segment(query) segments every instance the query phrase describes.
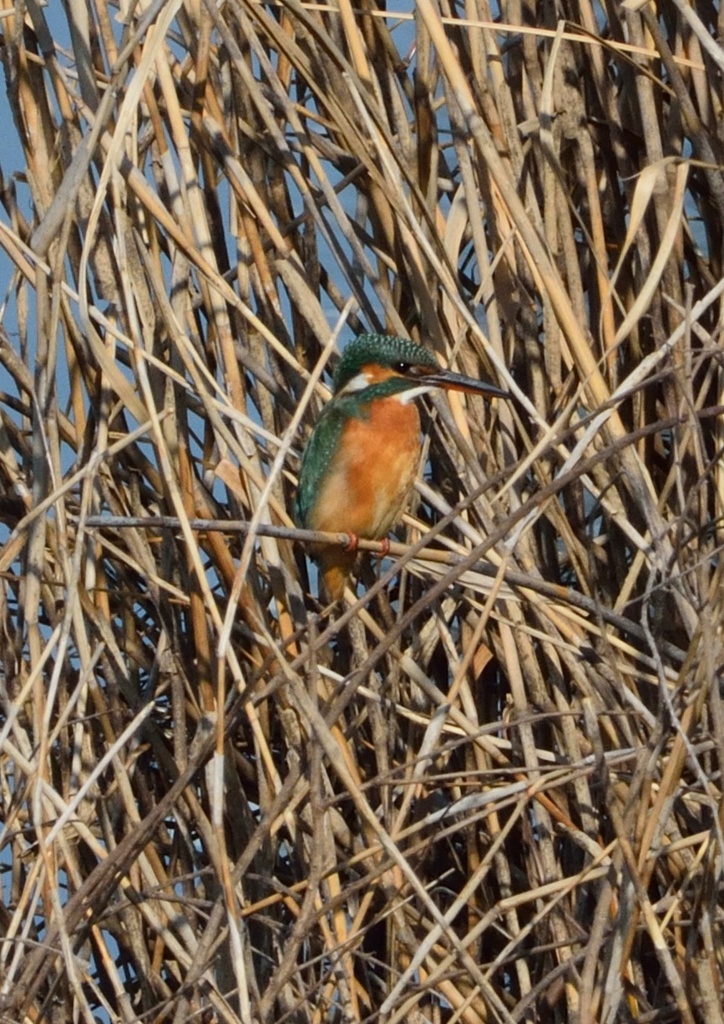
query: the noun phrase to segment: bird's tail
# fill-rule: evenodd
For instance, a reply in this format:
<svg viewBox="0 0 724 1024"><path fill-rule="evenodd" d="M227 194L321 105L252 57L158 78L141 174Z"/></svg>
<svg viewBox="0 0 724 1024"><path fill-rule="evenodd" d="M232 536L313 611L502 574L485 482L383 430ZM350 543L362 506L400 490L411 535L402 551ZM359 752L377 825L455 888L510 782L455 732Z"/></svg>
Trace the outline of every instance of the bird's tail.
<svg viewBox="0 0 724 1024"><path fill-rule="evenodd" d="M326 590L331 601L342 598L347 580L354 566L357 553L345 551L342 547L327 547L318 555L318 559Z"/></svg>

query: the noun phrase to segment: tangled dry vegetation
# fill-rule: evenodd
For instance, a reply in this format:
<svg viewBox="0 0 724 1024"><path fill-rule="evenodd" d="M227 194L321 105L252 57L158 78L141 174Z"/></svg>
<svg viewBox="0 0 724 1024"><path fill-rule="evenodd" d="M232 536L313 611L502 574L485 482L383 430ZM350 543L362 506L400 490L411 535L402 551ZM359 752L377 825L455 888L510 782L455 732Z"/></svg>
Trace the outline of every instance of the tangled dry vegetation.
<svg viewBox="0 0 724 1024"><path fill-rule="evenodd" d="M715 4L571 3L552 5L422 2L392 11L371 4L185 0L120 5L4 3L2 58L18 146L2 152L0 240L5 278L0 345L1 619L0 802L0 1017L1 1021L512 1022L723 1022L722 621L722 232L724 228L721 13ZM358 596L329 611L289 518L300 447L327 395L335 344L368 329L414 336L459 369L514 389L513 403L464 398L429 405L418 497L387 558L361 560Z"/></svg>

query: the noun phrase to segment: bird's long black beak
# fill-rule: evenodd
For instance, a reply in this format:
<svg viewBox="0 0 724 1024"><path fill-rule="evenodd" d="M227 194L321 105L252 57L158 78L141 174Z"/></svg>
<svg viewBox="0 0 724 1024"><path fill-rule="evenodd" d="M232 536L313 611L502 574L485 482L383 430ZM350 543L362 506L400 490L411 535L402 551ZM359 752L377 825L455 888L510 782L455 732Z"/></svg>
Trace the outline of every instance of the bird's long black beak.
<svg viewBox="0 0 724 1024"><path fill-rule="evenodd" d="M432 387L478 394L488 398L500 398L509 399L513 397L509 391L499 388L485 381L468 377L443 368L429 373L421 374L418 379L420 383Z"/></svg>

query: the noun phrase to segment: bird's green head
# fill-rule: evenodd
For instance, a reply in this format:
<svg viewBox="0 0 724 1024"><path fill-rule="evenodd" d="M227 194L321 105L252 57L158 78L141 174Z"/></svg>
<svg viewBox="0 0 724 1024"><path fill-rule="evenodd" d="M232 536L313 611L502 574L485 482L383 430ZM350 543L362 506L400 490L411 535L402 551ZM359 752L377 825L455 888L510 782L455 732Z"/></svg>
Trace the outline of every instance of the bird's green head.
<svg viewBox="0 0 724 1024"><path fill-rule="evenodd" d="M335 395L356 395L361 399L399 395L403 403L437 388L472 392L491 397L510 397L509 393L485 382L457 374L441 367L432 353L420 344L399 336L368 333L359 336L347 346L334 375L333 388Z"/></svg>
<svg viewBox="0 0 724 1024"><path fill-rule="evenodd" d="M335 394L345 391L357 391L391 377L406 377L414 366L428 372L438 370L439 366L433 355L422 346L408 339L397 336L368 333L359 336L347 346L334 374L333 389Z"/></svg>

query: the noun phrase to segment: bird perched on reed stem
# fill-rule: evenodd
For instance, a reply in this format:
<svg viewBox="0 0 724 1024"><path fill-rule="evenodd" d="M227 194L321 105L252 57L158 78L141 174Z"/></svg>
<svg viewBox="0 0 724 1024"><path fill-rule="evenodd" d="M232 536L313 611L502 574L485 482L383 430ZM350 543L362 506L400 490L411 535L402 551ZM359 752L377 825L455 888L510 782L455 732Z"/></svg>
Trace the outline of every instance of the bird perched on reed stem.
<svg viewBox="0 0 724 1024"><path fill-rule="evenodd" d="M295 521L300 528L349 534L351 543L345 548L338 545L316 545L311 552L318 561L329 597L334 601L343 595L345 583L354 565L358 537L376 540L384 538L402 514L413 486L421 452L421 423L415 399L435 389L456 390L492 397L510 398L510 393L488 383L454 373L441 367L427 349L411 340L391 335L364 334L348 345L333 377L333 398L323 410L304 451L294 509Z"/></svg>

